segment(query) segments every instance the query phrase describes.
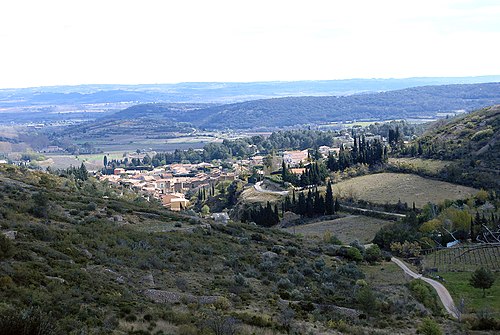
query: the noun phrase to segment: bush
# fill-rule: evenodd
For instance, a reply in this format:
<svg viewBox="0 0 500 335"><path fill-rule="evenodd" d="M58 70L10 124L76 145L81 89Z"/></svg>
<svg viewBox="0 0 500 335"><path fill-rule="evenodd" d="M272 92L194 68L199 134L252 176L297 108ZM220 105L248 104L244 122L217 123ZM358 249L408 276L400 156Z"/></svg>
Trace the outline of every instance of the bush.
<svg viewBox="0 0 500 335"><path fill-rule="evenodd" d="M433 320L429 318L425 318L422 323L417 329L417 333L425 335L442 335L443 333L439 325Z"/></svg>
<svg viewBox="0 0 500 335"><path fill-rule="evenodd" d="M50 316L37 309L30 308L30 309L20 311L12 309L0 312L0 334L11 335L9 334L24 335L49 335L58 334L54 325L54 322Z"/></svg>
<svg viewBox="0 0 500 335"><path fill-rule="evenodd" d="M373 263L381 260L382 258L382 253L378 245L375 244L367 248L364 256L366 261Z"/></svg>
<svg viewBox="0 0 500 335"><path fill-rule="evenodd" d="M358 248L353 247L351 247L347 249L346 257L350 260L357 262L359 262L363 260L363 257L361 253Z"/></svg>
<svg viewBox="0 0 500 335"><path fill-rule="evenodd" d="M436 295L432 289L421 280L417 279L413 280L409 283L409 288L413 296L421 303L427 308L428 308L435 314L439 314L440 308L438 304Z"/></svg>
<svg viewBox="0 0 500 335"><path fill-rule="evenodd" d="M6 259L11 257L13 255L14 251L14 247L11 241L4 235L0 233L0 260Z"/></svg>
<svg viewBox="0 0 500 335"><path fill-rule="evenodd" d="M376 312L376 299L374 294L370 287L366 286L364 286L359 289L356 295L356 300L357 300L360 307L364 312L371 314Z"/></svg>

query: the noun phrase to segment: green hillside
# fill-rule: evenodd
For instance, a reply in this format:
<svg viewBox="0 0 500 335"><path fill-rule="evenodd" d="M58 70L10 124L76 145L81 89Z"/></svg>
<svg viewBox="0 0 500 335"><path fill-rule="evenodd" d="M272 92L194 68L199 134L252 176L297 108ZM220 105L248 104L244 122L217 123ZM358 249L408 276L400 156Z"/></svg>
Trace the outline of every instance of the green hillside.
<svg viewBox="0 0 500 335"><path fill-rule="evenodd" d="M444 172L447 179L480 187L500 189L499 177L500 155L500 105L495 105L463 115L459 117L440 121L433 126L420 138L413 143L413 153L422 157L451 161L454 163L448 165Z"/></svg>
<svg viewBox="0 0 500 335"><path fill-rule="evenodd" d="M124 190L113 189L75 170L57 176L1 164L0 172L0 334L232 334L231 330L238 329L238 334L282 334L291 331L298 333L333 333L337 330L354 334L391 334L400 329L413 332L428 310L409 295L408 288L400 280L389 289L371 285L356 263L363 259L360 253L335 246L328 241L309 241L281 231L240 224L217 225L193 216L175 214ZM224 327L225 332L216 332L217 327Z"/></svg>

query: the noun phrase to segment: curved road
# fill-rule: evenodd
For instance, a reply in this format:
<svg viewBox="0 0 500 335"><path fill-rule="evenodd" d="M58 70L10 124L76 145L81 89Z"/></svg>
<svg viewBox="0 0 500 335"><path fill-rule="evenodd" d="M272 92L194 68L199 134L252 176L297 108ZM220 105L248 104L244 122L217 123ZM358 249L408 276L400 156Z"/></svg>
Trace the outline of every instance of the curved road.
<svg viewBox="0 0 500 335"><path fill-rule="evenodd" d="M432 279L423 276L414 272L408 268L406 264L405 264L400 260L392 256L391 261L398 265L404 272L414 278L423 280L432 286L436 291L447 312L455 318L458 318L457 309L455 305L451 296L446 288L440 283Z"/></svg>
<svg viewBox="0 0 500 335"><path fill-rule="evenodd" d="M262 188L262 181L258 181L254 186L255 190L259 192L264 193L276 195L281 195L281 196L289 194L288 193L288 191L273 191L265 189Z"/></svg>

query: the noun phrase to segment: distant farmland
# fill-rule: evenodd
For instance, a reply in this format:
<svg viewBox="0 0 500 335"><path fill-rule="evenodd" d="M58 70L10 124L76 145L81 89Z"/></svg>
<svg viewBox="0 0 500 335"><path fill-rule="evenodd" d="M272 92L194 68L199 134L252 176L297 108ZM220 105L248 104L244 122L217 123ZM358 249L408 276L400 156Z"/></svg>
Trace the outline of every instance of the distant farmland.
<svg viewBox="0 0 500 335"><path fill-rule="evenodd" d="M473 188L425 178L412 174L390 173L380 173L378 174L368 175L355 178L334 184L333 189L335 193L345 197L349 196L375 203L382 204L389 203L406 202L410 207L414 201L416 206L420 208L428 202L438 203L446 199L454 200L467 198L477 193L479 190Z"/></svg>

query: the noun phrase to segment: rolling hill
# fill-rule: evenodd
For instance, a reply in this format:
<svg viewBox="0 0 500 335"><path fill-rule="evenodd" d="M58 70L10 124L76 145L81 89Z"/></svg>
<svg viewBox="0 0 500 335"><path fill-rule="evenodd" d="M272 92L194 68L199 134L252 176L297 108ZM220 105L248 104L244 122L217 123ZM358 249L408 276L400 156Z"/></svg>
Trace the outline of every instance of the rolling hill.
<svg viewBox="0 0 500 335"><path fill-rule="evenodd" d="M133 106L94 122L97 128L104 122L120 120L148 120L153 119L159 124L164 123L187 122L201 128L214 129L239 129L272 128L333 122L342 122L356 120L377 120L419 118L436 118L438 114L460 110L470 111L479 108L500 103L500 83L489 83L485 84L427 86L394 91L346 96L300 97L292 97L257 100L224 105L184 104L146 104Z"/></svg>
<svg viewBox="0 0 500 335"><path fill-rule="evenodd" d="M461 110L471 110L490 105L500 103L500 83L490 83L486 84L429 86L412 88L402 90L346 96L312 97L292 97L252 101L212 107L199 111L205 115L212 115L205 119L201 118L194 123L199 127L220 129L229 128L235 128L282 127L309 124L316 124L356 120L378 120L420 118L434 118L440 113Z"/></svg>

